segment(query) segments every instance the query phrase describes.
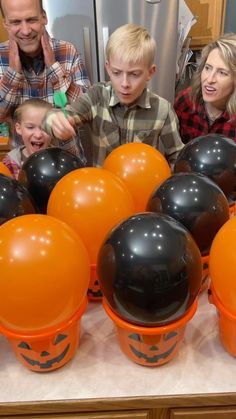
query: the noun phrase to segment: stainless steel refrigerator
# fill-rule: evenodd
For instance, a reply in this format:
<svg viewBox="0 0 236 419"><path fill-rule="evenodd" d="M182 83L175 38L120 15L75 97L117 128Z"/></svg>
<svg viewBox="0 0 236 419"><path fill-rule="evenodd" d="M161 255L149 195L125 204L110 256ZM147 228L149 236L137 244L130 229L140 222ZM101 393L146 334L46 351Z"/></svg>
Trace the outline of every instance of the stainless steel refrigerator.
<svg viewBox="0 0 236 419"><path fill-rule="evenodd" d="M157 55L156 59L157 69L156 74L150 82L149 87L155 92L173 102L175 89L176 64L177 60L178 30L178 16L179 0L42 0L48 17L48 22L47 29L50 35L56 38L63 39L72 42L80 51L85 61L91 83L108 79L104 66L104 51L107 40L109 36L117 27L127 23L132 23L141 24L146 27L157 42Z"/></svg>

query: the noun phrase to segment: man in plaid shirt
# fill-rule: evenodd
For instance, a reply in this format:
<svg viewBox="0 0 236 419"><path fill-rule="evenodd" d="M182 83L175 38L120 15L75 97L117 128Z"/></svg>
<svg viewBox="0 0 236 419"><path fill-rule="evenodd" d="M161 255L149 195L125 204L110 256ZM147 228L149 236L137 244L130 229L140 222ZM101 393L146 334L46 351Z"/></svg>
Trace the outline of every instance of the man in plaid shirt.
<svg viewBox="0 0 236 419"><path fill-rule="evenodd" d="M9 35L9 41L0 44L0 122L6 121L10 122L13 114L16 107L27 99L32 98L40 98L52 103L54 93L60 91L66 93L69 102L73 101L80 95L85 92L90 84L83 61L79 53L71 43L50 38L45 29L47 22L47 18L46 13L43 9L42 0L0 0L0 7L3 17L4 23ZM71 149L71 140L67 147Z"/></svg>

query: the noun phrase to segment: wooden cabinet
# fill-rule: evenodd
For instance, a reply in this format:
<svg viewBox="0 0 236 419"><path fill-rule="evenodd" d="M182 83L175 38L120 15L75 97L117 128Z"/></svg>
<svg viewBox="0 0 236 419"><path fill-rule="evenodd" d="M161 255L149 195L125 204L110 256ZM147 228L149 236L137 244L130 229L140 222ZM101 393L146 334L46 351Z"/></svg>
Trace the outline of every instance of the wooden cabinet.
<svg viewBox="0 0 236 419"><path fill-rule="evenodd" d="M192 12L197 18L197 22L193 25L189 34L192 39L190 45L192 49L200 49L213 40L219 37L223 32L224 28L224 24L226 4L226 0L184 0Z"/></svg>
<svg viewBox="0 0 236 419"><path fill-rule="evenodd" d="M219 393L217 394L203 394L174 396L164 396L121 398L66 400L14 403L0 403L0 418L9 419L112 419L236 419L236 393Z"/></svg>
<svg viewBox="0 0 236 419"><path fill-rule="evenodd" d="M7 40L8 38L8 34L4 26L3 25L3 20L1 15L0 17L0 42L3 42Z"/></svg>
<svg viewBox="0 0 236 419"><path fill-rule="evenodd" d="M225 407L223 408L203 408L181 409L172 409L170 415L170 419L236 419L236 407L230 408Z"/></svg>
<svg viewBox="0 0 236 419"><path fill-rule="evenodd" d="M96 414L92 413L82 414L78 413L70 414L43 414L42 416L34 415L30 415L30 417L26 415L19 417L22 419L40 419L40 417L44 419L153 419L149 416L149 412L145 412L131 411L133 412L129 412L113 413L115 412L101 413ZM8 419L15 419L18 417L16 416L7 416Z"/></svg>
<svg viewBox="0 0 236 419"><path fill-rule="evenodd" d="M9 150L9 146L7 144L5 145L0 144L0 162L2 159Z"/></svg>

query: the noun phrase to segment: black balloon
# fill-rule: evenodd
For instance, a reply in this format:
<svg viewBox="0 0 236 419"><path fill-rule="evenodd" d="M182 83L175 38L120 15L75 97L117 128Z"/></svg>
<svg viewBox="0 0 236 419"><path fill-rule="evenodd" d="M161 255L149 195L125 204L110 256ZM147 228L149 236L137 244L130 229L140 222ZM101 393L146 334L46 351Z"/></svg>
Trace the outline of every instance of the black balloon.
<svg viewBox="0 0 236 419"><path fill-rule="evenodd" d="M74 155L69 152L57 147L52 147L33 153L24 163L21 171L19 175L19 180L28 190L34 199L40 212L42 213L46 213L48 200L52 190L58 181L65 175L71 171L85 166L79 157Z"/></svg>
<svg viewBox="0 0 236 419"><path fill-rule="evenodd" d="M100 285L105 299L113 311L119 316L129 322L144 326L158 326L167 324L181 318L190 308L197 296L201 286L202 269L200 251L191 235L183 225L166 215L147 212L134 215L125 220L114 228L106 238L98 254L97 268Z"/></svg>
<svg viewBox="0 0 236 419"><path fill-rule="evenodd" d="M167 214L183 224L192 234L200 250L202 255L208 254L213 239L218 231L229 218L229 208L227 199L222 191L212 180L205 176L198 173L181 173L173 175L161 184L152 194L147 205L147 210Z"/></svg>
<svg viewBox="0 0 236 419"><path fill-rule="evenodd" d="M198 137L192 140L188 143L185 146L181 151L176 161L174 169L174 173L185 172L195 172L204 174L213 180L223 191L229 202L234 201L236 196L236 143L230 139L217 134L210 134Z"/></svg>
<svg viewBox="0 0 236 419"><path fill-rule="evenodd" d="M35 213L36 209L33 201L27 189L20 185L18 181L2 174L0 174L0 225L7 221L15 217L27 214Z"/></svg>

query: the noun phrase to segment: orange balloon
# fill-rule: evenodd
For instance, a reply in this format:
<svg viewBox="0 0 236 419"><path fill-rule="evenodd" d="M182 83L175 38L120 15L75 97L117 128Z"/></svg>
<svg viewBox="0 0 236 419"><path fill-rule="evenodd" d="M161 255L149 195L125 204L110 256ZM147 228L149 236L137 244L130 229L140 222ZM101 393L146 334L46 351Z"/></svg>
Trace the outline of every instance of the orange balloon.
<svg viewBox="0 0 236 419"><path fill-rule="evenodd" d="M235 250L236 244L236 217L233 217L226 222L217 233L212 243L209 256L209 267L210 277L216 294L223 305L231 314L236 315L236 254Z"/></svg>
<svg viewBox="0 0 236 419"><path fill-rule="evenodd" d="M103 241L110 230L120 221L134 213L134 204L131 195L121 180L112 173L104 169L90 167L75 170L64 176L56 185L52 191L48 203L47 213L66 222L69 225L79 234L86 246L88 251L91 263L96 263L98 252Z"/></svg>
<svg viewBox="0 0 236 419"><path fill-rule="evenodd" d="M131 193L135 203L135 210L138 212L145 211L148 200L154 189L171 175L171 169L164 156L152 146L142 143L129 143L120 146L112 151L105 160L103 167L112 172L122 179Z"/></svg>
<svg viewBox="0 0 236 419"><path fill-rule="evenodd" d="M17 217L3 224L0 229L0 323L6 328L14 332L35 334L47 331L53 331L72 316L79 308L86 295L89 281L89 260L87 251L80 237L67 225L61 221L46 215L30 214Z"/></svg>
<svg viewBox="0 0 236 419"><path fill-rule="evenodd" d="M10 171L6 165L2 162L0 162L0 173L4 174L8 176L12 177L12 175Z"/></svg>

